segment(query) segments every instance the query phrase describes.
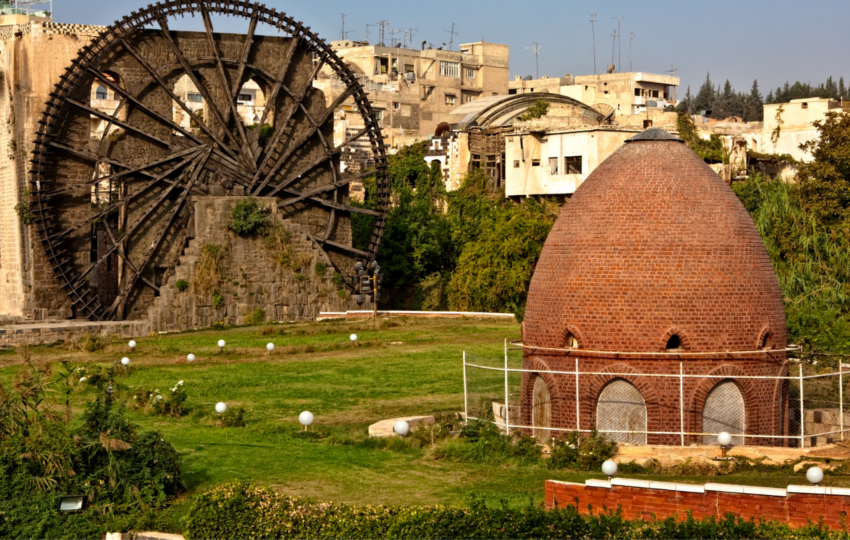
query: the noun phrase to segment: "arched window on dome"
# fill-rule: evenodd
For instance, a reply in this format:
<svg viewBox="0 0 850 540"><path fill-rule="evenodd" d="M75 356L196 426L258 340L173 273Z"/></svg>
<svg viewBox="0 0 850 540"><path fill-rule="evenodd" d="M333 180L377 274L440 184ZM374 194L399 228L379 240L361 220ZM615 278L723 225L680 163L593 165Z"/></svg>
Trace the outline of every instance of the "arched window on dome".
<svg viewBox="0 0 850 540"><path fill-rule="evenodd" d="M760 341L759 348L764 350L768 350L773 349L773 340L771 332L766 332L762 337Z"/></svg>
<svg viewBox="0 0 850 540"><path fill-rule="evenodd" d="M682 340L679 335L673 334L668 340L665 347L666 351L678 351L682 350Z"/></svg>
<svg viewBox="0 0 850 540"><path fill-rule="evenodd" d="M647 412L645 402L640 392L634 385L623 379L616 379L605 386L598 398L596 410L596 429L614 441L638 445L647 445Z"/></svg>
<svg viewBox="0 0 850 540"><path fill-rule="evenodd" d="M577 339L575 335L571 332L567 332L564 343L566 348L579 348L579 344Z"/></svg>
<svg viewBox="0 0 850 540"><path fill-rule="evenodd" d="M101 100L107 100L109 99L109 95L106 88L101 85L96 88L96 94L95 92L96 99Z"/></svg>
<svg viewBox="0 0 850 540"><path fill-rule="evenodd" d="M708 396L703 407L702 420L702 431L711 435L703 435L703 445L717 445L717 433L726 432L734 435L744 433L745 425L745 404L743 396L736 383L727 380L716 385ZM744 441L742 436L733 436L732 445L742 445Z"/></svg>

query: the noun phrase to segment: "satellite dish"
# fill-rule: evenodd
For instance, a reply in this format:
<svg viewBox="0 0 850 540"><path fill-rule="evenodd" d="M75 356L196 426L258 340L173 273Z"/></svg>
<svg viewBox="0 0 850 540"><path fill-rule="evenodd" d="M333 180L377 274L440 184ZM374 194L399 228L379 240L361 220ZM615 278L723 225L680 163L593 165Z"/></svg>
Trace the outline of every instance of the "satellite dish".
<svg viewBox="0 0 850 540"><path fill-rule="evenodd" d="M522 78L523 81L529 81L533 80L533 77L530 75L528 75Z"/></svg>
<svg viewBox="0 0 850 540"><path fill-rule="evenodd" d="M606 71L609 74L614 73L615 69L615 64L611 63L613 64L609 64Z"/></svg>
<svg viewBox="0 0 850 540"><path fill-rule="evenodd" d="M445 122L441 122L437 127L435 131L435 137L439 137L451 131L451 128L449 124Z"/></svg>
<svg viewBox="0 0 850 540"><path fill-rule="evenodd" d="M674 112L675 110L674 106L673 105L669 105L664 108L664 112Z"/></svg>
<svg viewBox="0 0 850 540"><path fill-rule="evenodd" d="M582 118L584 121L590 124L601 125L605 124L606 125L610 124L616 110L611 105L604 103L597 103L584 111Z"/></svg>
<svg viewBox="0 0 850 540"><path fill-rule="evenodd" d="M688 111L688 107L686 103L685 102L681 102L675 107L675 111L685 113Z"/></svg>

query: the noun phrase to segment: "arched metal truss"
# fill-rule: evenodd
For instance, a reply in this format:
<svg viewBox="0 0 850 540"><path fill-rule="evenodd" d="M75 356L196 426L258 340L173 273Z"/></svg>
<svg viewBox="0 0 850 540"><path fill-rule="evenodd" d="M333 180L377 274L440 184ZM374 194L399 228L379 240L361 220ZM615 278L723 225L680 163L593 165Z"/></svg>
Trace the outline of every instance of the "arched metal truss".
<svg viewBox="0 0 850 540"><path fill-rule="evenodd" d="M298 21L263 5L236 0L220 1L172 0L146 7L115 23L80 51L50 95L38 129L31 173L31 201L36 224L49 265L72 302L76 315L96 320L125 319L128 309L144 310L141 298L160 287L157 275L174 267L187 239L187 228L194 218L191 197L222 192L276 198L282 214L299 222L316 245L323 247L338 270L354 259L374 260L382 238L389 196L385 146L367 96L354 75L324 41ZM344 176L339 169L340 150L360 137L368 137L372 153L369 170ZM362 119L362 128L338 146L333 145L333 113L351 96ZM348 204L348 184L375 174L377 209L365 209ZM240 88L252 80L264 93L266 105L250 125L240 114ZM373 215L375 223L367 251L351 248L351 213ZM329 106L313 81L326 65L344 82L344 90ZM233 16L248 21L245 35L215 33L211 15ZM201 17L205 32L177 32L170 29L169 20L187 15ZM203 107L192 107L177 90L178 83L192 88ZM97 106L90 98L112 94L114 110ZM257 33L261 24L276 30L279 37ZM93 121L105 126L97 137L90 132Z"/></svg>

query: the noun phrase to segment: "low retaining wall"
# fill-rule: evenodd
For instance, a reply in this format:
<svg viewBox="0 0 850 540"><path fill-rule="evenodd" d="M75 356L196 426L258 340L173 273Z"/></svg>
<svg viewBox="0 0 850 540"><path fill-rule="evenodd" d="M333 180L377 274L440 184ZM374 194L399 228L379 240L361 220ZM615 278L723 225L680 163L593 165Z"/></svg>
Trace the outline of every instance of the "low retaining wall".
<svg viewBox="0 0 850 540"><path fill-rule="evenodd" d="M463 317L478 318L491 318L505 320L515 320L515 315L502 313L472 312L429 311L424 311L378 310L378 316L403 317L436 318L459 318ZM365 318L374 316L372 311L361 310L363 311L331 312L321 312L317 320L348 318Z"/></svg>
<svg viewBox="0 0 850 540"><path fill-rule="evenodd" d="M545 487L545 503L547 509L575 505L581 514L588 515L621 508L626 519L643 519L675 517L681 520L686 519L688 510L698 520L709 516L722 517L730 512L746 519L752 518L784 522L792 526L804 526L823 517L825 526L836 529L843 526L842 519L850 510L850 489L792 485L784 489L712 483L699 485L644 481L616 478L610 481L588 480L584 484L547 480Z"/></svg>
<svg viewBox="0 0 850 540"><path fill-rule="evenodd" d="M78 321L59 321L57 322L43 322L5 326L0 329L0 346L6 347L31 346L62 341L71 341L79 339L85 335L100 337L111 335L116 335L122 338L126 338L146 336L150 333L150 326L147 321L100 322Z"/></svg>

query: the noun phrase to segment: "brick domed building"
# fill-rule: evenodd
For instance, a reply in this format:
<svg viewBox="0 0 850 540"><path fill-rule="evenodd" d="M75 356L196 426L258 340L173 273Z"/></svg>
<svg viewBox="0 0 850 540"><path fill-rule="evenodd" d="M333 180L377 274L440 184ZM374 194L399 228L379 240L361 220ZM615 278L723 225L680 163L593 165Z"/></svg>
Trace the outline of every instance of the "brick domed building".
<svg viewBox="0 0 850 540"><path fill-rule="evenodd" d="M546 242L530 286L523 330L522 422L527 426L608 431L616 441L643 444L714 443L718 432L771 436L787 434L787 381L737 378L743 376L787 376L785 315L779 286L763 242L749 214L723 180L681 141L661 129L650 129L630 139L589 176L565 205ZM780 438L736 437L735 444L782 444ZM549 432L535 429L539 437Z"/></svg>

